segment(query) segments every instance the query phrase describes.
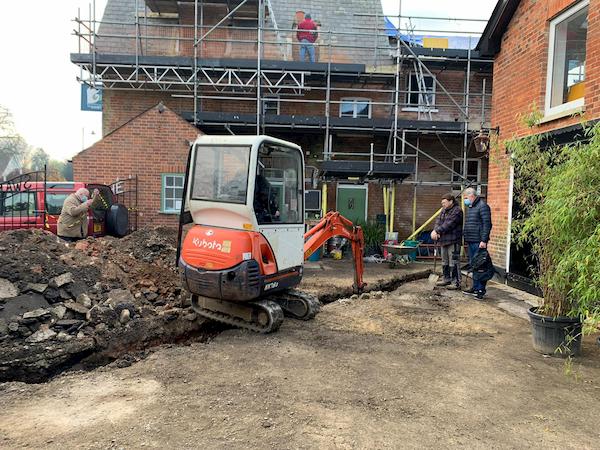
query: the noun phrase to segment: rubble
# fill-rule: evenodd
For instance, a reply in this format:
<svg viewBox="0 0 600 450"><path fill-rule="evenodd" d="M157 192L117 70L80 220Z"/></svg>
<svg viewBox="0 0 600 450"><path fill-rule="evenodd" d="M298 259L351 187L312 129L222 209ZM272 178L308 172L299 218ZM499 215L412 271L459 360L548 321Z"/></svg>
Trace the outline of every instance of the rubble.
<svg viewBox="0 0 600 450"><path fill-rule="evenodd" d="M0 233L0 246L6 250L0 253L0 380L40 381L90 355L104 352L115 358L121 357L129 350L159 343L161 339L180 339L182 335L196 333L204 323L187 306L187 295L182 289L179 275L175 266L176 244L176 231L165 228L139 230L122 239L108 237L96 239L90 238L69 246L54 235L42 230L14 230Z"/></svg>
<svg viewBox="0 0 600 450"><path fill-rule="evenodd" d="M17 296L19 292L18 288L12 283L8 280L6 279L0 278L0 299L9 298Z"/></svg>

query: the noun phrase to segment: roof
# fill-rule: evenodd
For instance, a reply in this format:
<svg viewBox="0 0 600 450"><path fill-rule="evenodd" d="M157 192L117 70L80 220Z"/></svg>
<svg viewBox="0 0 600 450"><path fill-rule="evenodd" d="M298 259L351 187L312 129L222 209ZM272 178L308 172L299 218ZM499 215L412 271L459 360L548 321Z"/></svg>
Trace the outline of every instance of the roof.
<svg viewBox="0 0 600 450"><path fill-rule="evenodd" d="M318 23L323 31L332 31L331 42L334 51L344 55L336 58L341 62L359 62L369 65L376 65L376 61L390 56L384 49L390 45L385 34L385 18L380 0L270 0L273 13L267 16L266 27L273 27L273 17L279 30L293 30L297 10L311 14L313 20ZM113 37L125 34L132 36L135 32L134 22L136 17L135 10L136 0L108 0L98 31L100 35L96 40L99 54L135 54L135 39ZM144 45L143 54L150 55L179 56L181 51L176 47L177 40L156 40ZM143 17L147 3L149 11L153 9L172 13L174 7L186 7L191 3L171 0L138 0L138 14ZM143 24L167 24L176 25L180 23L176 15L160 18L156 16L140 19ZM209 9L222 0L206 3L204 8ZM149 34L167 33L168 29L159 31L150 29ZM321 37L328 43L330 38L324 32ZM377 36L369 30L379 29ZM377 52L373 51L376 43L379 48ZM281 31L285 35L293 32Z"/></svg>
<svg viewBox="0 0 600 450"><path fill-rule="evenodd" d="M481 37L476 47L481 56L494 56L500 51L502 38L510 22L520 3L520 0L499 0L494 9Z"/></svg>
<svg viewBox="0 0 600 450"><path fill-rule="evenodd" d="M424 38L439 38L448 40L448 49L462 49L464 50L473 49L478 42L467 36L448 36L436 33L431 35L423 34L414 34L410 35L404 34L400 34L401 39L409 44L409 45L423 48ZM397 27L393 24L389 17L385 17L385 31L388 37L394 38L398 36L399 34Z"/></svg>

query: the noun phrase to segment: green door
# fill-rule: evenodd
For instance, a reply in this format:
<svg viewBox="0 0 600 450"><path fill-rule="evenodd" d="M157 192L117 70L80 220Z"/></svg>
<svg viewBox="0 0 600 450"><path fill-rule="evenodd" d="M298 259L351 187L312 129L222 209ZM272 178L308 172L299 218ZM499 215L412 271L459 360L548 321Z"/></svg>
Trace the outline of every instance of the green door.
<svg viewBox="0 0 600 450"><path fill-rule="evenodd" d="M365 223L367 214L367 190L366 186L339 185L337 191L336 203L337 211L343 216L355 223Z"/></svg>

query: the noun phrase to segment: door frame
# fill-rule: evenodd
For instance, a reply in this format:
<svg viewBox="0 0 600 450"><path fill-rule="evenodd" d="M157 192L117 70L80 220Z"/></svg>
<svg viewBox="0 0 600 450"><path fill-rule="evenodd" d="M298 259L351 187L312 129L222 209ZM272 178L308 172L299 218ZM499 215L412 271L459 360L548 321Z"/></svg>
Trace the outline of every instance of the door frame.
<svg viewBox="0 0 600 450"><path fill-rule="evenodd" d="M365 191L365 215L364 220L366 224L368 217L368 183L363 184L341 183L337 183L336 188L336 210L339 211L338 206L339 192L340 188L346 188L361 189Z"/></svg>

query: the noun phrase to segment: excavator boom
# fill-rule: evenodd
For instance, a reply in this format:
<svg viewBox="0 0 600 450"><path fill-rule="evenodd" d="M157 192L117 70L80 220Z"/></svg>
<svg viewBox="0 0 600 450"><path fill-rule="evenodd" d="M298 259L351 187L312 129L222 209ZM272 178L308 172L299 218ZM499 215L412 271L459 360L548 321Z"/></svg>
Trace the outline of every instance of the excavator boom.
<svg viewBox="0 0 600 450"><path fill-rule="evenodd" d="M333 237L337 236L346 238L350 241L352 246L354 270L355 274L353 288L354 293L361 293L366 284L363 281L364 265L363 261L364 243L364 235L361 227L355 225L349 220L341 215L339 212L331 211L325 215L321 221L304 235L304 260L306 260L328 240Z"/></svg>

